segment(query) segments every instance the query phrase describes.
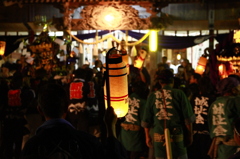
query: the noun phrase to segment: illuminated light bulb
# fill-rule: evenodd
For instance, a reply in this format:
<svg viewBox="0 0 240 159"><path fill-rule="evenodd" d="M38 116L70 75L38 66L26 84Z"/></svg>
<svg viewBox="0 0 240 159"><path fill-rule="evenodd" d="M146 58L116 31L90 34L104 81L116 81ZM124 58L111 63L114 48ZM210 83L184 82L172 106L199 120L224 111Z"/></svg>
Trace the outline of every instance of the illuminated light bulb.
<svg viewBox="0 0 240 159"><path fill-rule="evenodd" d="M152 30L150 31L149 40L149 47L151 52L156 52L157 51L158 39L158 31L154 30Z"/></svg>
<svg viewBox="0 0 240 159"><path fill-rule="evenodd" d="M179 54L177 54L177 60L180 60L181 59L181 55Z"/></svg>
<svg viewBox="0 0 240 159"><path fill-rule="evenodd" d="M113 21L114 20L114 16L108 14L108 15L105 16L105 20L109 22Z"/></svg>

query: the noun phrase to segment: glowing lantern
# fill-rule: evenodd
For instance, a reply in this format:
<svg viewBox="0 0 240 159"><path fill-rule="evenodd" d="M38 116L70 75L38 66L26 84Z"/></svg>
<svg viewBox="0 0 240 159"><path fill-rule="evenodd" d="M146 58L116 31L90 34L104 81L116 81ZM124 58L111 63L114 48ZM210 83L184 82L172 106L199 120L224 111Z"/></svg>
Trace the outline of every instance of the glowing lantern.
<svg viewBox="0 0 240 159"><path fill-rule="evenodd" d="M207 59L206 58L202 56L202 57L199 58L198 64L196 68L195 72L201 75L204 73L207 62Z"/></svg>
<svg viewBox="0 0 240 159"><path fill-rule="evenodd" d="M127 52L123 52L122 55L122 61L126 64L127 74L129 74L129 65L128 60L129 56L128 56Z"/></svg>
<svg viewBox="0 0 240 159"><path fill-rule="evenodd" d="M5 51L6 43L5 41L0 41L0 56L4 55Z"/></svg>
<svg viewBox="0 0 240 159"><path fill-rule="evenodd" d="M122 117L126 115L128 111L128 89L127 72L126 65L122 60L122 59L121 55L117 54L112 54L114 55L110 55L108 60L109 78L110 99L110 104L114 109L114 110L118 117ZM105 82L104 89L104 96L105 104L107 107L107 91L106 84ZM103 69L103 71L106 71L106 64L104 64Z"/></svg>
<svg viewBox="0 0 240 159"><path fill-rule="evenodd" d="M218 67L219 75L222 77L220 78L224 78L228 77L227 68L226 70L226 65L222 63L222 65L221 63Z"/></svg>
<svg viewBox="0 0 240 159"><path fill-rule="evenodd" d="M158 31L154 30L152 30L150 31L149 40L149 47L151 52L153 52L157 51L158 39Z"/></svg>
<svg viewBox="0 0 240 159"><path fill-rule="evenodd" d="M139 52L139 56L136 56L134 60L134 67L139 68L140 69L143 65L143 63L147 55L147 51L143 49L142 48Z"/></svg>
<svg viewBox="0 0 240 159"><path fill-rule="evenodd" d="M178 53L177 56L177 60L181 60L181 54Z"/></svg>

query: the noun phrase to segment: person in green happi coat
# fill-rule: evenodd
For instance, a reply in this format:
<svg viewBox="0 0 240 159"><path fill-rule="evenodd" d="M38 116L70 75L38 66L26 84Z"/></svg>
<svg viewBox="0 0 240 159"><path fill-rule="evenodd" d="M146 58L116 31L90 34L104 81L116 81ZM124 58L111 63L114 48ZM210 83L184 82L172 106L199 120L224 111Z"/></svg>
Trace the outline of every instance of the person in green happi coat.
<svg viewBox="0 0 240 159"><path fill-rule="evenodd" d="M124 121L121 124L121 129L119 135L119 139L122 144L128 152L129 156L130 159L139 159L142 154L143 156L143 153L146 148L146 146L144 138L144 130L141 126L141 121L142 119L146 101L149 91L147 84L141 81L138 81L132 84L132 92L129 97L129 109Z"/></svg>
<svg viewBox="0 0 240 159"><path fill-rule="evenodd" d="M167 157L165 139L164 135L164 131L166 128L169 129L170 135L171 147L172 151L171 154L174 159L188 159L186 147L191 145L193 137L192 128L192 124L195 120L195 115L189 102L186 96L182 90L172 88L174 83L174 77L172 71L165 69L160 72L157 77L162 88L158 90L151 93L148 98L147 101L142 122L141 125L145 128L146 143L148 147L154 147L154 151L156 159L166 159ZM154 131L153 140L149 132L149 131L152 126Z"/></svg>

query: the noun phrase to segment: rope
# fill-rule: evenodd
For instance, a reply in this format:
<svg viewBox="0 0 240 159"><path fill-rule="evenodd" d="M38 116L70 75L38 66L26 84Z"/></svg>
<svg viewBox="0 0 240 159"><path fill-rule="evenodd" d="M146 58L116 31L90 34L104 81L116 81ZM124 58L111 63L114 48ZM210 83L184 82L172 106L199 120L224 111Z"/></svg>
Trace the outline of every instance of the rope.
<svg viewBox="0 0 240 159"><path fill-rule="evenodd" d="M76 36L72 35L70 30L66 30L67 33L78 42L84 44L96 44L100 43L109 38L111 38L116 42L120 44L121 42L122 41L118 39L111 34L105 36L101 39L97 40L99 41L91 42L86 42L82 40L77 38ZM142 38L135 42L130 43L126 42L126 46L132 46L137 45L141 43L149 36L150 32L149 30Z"/></svg>

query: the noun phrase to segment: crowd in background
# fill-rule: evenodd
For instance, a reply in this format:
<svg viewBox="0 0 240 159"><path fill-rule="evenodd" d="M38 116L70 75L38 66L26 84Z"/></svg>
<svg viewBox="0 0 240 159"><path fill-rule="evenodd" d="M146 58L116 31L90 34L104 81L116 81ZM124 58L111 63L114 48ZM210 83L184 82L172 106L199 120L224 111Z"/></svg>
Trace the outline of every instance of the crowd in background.
<svg viewBox="0 0 240 159"><path fill-rule="evenodd" d="M161 138L161 133L158 137L153 131L156 124L147 112L147 106L156 101L169 106L185 106L178 109L185 109L174 112L181 117L181 111L184 117L179 119L189 119L192 130L188 135L189 139L185 149L181 151L172 151L174 158L187 155L189 159L225 159L229 158L236 153L239 147L237 143L234 139L234 132L239 136L239 127L234 129L234 121L240 116L240 108L238 105L240 98L240 80L239 76L231 75L227 78L221 79L219 83L213 85L207 73L202 75L196 73L187 59L183 59L176 74L166 72L166 70L173 72L167 63L167 58L163 57L162 61L157 66L152 84L148 70L144 67L140 69L130 66L129 83L129 111L125 117L119 118L116 126L118 139L129 153L129 159L136 159L145 158L152 159L156 157L160 159L164 159L156 148L158 145L151 146L147 143L146 128L149 128L150 134L148 135ZM103 123L103 118L105 111L103 87L104 83L103 65L100 60L96 60L93 69L88 65L84 65L73 71L61 71L55 70L49 71L46 66L38 69L29 66L24 60L19 60L16 64L4 63L1 68L0 80L0 142L1 158L11 159L12 158L19 158L22 148L28 139L32 137L39 126L44 122L44 118L40 115L37 109L37 103L38 91L45 83L56 83L62 86L68 94L69 98L69 105L66 119L78 130L84 131L91 134L100 140L102 140L104 132ZM169 132L179 134L176 128ZM185 101L181 104L177 103L180 99ZM155 99L158 92L160 95L159 99ZM170 97L161 97L164 93ZM171 88L165 87L171 84ZM156 142L165 143L162 140ZM178 139L185 144L184 140ZM146 126L147 122L151 126ZM167 114L171 116L171 112Z"/></svg>

